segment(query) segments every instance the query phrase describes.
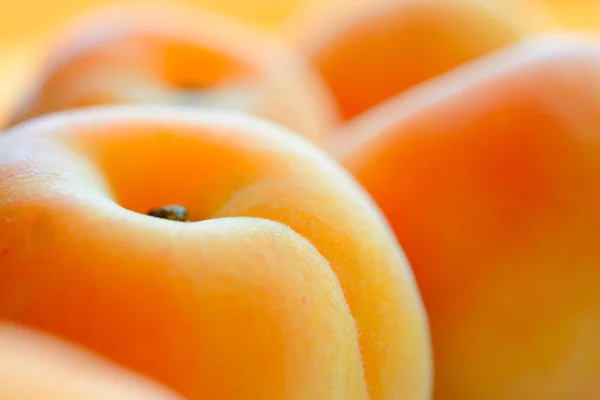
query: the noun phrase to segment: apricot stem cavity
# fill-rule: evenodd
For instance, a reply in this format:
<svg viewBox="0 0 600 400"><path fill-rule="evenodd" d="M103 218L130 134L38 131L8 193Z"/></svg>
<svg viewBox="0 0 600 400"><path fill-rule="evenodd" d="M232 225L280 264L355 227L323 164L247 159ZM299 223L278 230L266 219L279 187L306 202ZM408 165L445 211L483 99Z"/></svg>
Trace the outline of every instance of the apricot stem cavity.
<svg viewBox="0 0 600 400"><path fill-rule="evenodd" d="M183 222L187 222L188 211L185 207L178 205L169 205L150 210L147 215L159 218L170 220Z"/></svg>

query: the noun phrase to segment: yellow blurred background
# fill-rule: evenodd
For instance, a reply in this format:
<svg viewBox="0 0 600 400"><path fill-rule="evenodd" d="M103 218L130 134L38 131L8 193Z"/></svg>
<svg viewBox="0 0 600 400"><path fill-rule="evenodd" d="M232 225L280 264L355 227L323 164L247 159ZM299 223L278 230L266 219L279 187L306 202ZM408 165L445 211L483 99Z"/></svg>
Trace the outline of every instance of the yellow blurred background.
<svg viewBox="0 0 600 400"><path fill-rule="evenodd" d="M63 24L83 12L97 6L119 2L114 0L3 0L0 16L0 121L14 95L24 86L28 76L35 70L36 60L46 39ZM306 4L313 1L339 1L337 0L180 0L179 2L199 5L214 11L221 12L266 30L275 31L282 21ZM530 2L547 6L550 14L564 27L591 30L600 29L600 0L480 0L484 1L507 1ZM358 0L338 0L349 2Z"/></svg>
<svg viewBox="0 0 600 400"><path fill-rule="evenodd" d="M0 17L0 44L38 37L57 27L66 20L75 16L79 13L96 6L112 3L118 3L118 1L100 0L4 0ZM274 27L279 21L300 4L304 0L181 0L178 2L185 3L198 4L209 9L225 13L235 17L249 21L257 25L269 28Z"/></svg>
<svg viewBox="0 0 600 400"><path fill-rule="evenodd" d="M69 19L84 11L99 5L120 2L117 0L4 0L0 17L0 46L21 41L34 40L54 29ZM199 5L215 11L221 12L262 27L269 29L276 28L279 22L303 4L312 1L332 1L330 0L179 0L179 2ZM553 11L557 14L564 24L569 26L600 27L600 1L596 0L503 0L509 1L545 3Z"/></svg>

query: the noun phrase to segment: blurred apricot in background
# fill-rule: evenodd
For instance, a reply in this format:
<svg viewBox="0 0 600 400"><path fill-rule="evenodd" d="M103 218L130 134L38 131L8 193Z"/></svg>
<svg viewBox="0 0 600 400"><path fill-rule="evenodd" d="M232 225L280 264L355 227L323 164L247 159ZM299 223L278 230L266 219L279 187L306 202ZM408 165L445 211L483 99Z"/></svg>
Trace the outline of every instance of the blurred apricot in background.
<svg viewBox="0 0 600 400"><path fill-rule="evenodd" d="M10 125L44 114L67 109L106 104L127 103L156 103L236 109L260 116L279 123L314 140L328 132L337 120L335 106L324 83L301 55L272 37L234 20L196 7L160 2L147 3L127 2L121 5L99 7L81 16L63 28L55 41L46 46L47 56L41 64L39 73L31 75L31 89L8 120Z"/></svg>
<svg viewBox="0 0 600 400"><path fill-rule="evenodd" d="M15 95L22 93L40 61L40 53L47 50L48 38L72 20L97 7L126 3L152 4L154 1L78 0L20 0L3 2L0 17L0 95L0 126L3 122L9 110L14 107ZM305 3L319 0L179 0L168 3L198 6L210 11L222 14L267 31L275 31L281 22Z"/></svg>
<svg viewBox="0 0 600 400"><path fill-rule="evenodd" d="M560 399L595 400L600 398L599 368L600 364L600 295L598 291L600 255L597 237L600 215L600 37L569 34L533 38L465 66L382 104L349 124L343 134L348 146L338 157L375 199L392 226L414 270L430 320L434 352L436 400L509 400Z"/></svg>
<svg viewBox="0 0 600 400"><path fill-rule="evenodd" d="M551 19L542 9L529 5L504 4L492 1L470 0L367 0L351 2L319 2L309 6L292 21L286 31L290 39L306 54L328 83L345 119L350 119L396 94L472 59L517 41L551 25Z"/></svg>

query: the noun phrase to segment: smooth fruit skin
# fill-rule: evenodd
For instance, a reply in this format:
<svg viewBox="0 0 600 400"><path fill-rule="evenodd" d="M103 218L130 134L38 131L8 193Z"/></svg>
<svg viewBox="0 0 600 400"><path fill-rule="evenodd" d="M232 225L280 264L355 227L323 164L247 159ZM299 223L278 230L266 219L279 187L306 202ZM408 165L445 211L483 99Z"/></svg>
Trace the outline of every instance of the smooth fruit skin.
<svg viewBox="0 0 600 400"><path fill-rule="evenodd" d="M198 106L240 110L278 122L314 140L329 132L338 119L336 108L325 84L304 58L279 41L225 17L192 7L159 2L146 5L126 2L93 9L63 28L48 46L47 55L27 94L15 108L8 125L12 125L43 114L88 106L122 103L169 104L193 108Z"/></svg>
<svg viewBox="0 0 600 400"><path fill-rule="evenodd" d="M429 79L446 72L468 61L520 40L535 31L542 25L550 24L549 17L542 11L532 7L510 7L489 1L471 0L355 0L347 2L335 2L316 3L289 24L286 35L312 62L319 71L329 86L345 119L351 119L383 101Z"/></svg>
<svg viewBox="0 0 600 400"><path fill-rule="evenodd" d="M600 393L600 250L597 236L600 219L600 40L587 36L554 35L532 39L468 65L440 79L386 103L350 124L344 133L351 144L336 156L371 194L388 219L413 268L430 318L436 374L434 394L435 400L599 399Z"/></svg>
<svg viewBox="0 0 600 400"><path fill-rule="evenodd" d="M431 391L431 358L426 316L410 268L383 217L361 188L332 159L304 139L271 123L233 112L197 111L145 106L96 108L57 114L29 122L0 135L0 318L48 331L99 352L111 360L169 386L187 398L284 399L428 399ZM150 209L174 203L188 208L190 224L144 216Z"/></svg>
<svg viewBox="0 0 600 400"><path fill-rule="evenodd" d="M94 355L48 335L43 334L11 324L1 323L0 329L0 398L8 400L176 400L182 398L157 385L107 362Z"/></svg>

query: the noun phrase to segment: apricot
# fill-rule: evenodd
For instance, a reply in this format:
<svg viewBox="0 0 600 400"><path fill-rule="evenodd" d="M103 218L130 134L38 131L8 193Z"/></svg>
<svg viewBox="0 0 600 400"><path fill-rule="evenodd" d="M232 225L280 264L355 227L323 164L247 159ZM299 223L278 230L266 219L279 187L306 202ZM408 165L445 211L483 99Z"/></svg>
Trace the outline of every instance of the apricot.
<svg viewBox="0 0 600 400"><path fill-rule="evenodd" d="M430 319L436 372L434 398L440 400L600 399L600 277L597 235L600 223L600 39L576 35L550 35L528 40L470 64L381 105L344 127L349 145L336 156L371 194L388 219L413 268Z"/></svg>
<svg viewBox="0 0 600 400"><path fill-rule="evenodd" d="M129 105L100 107L54 114L19 125L0 136L0 304L0 318L42 330L91 349L115 362L174 389L186 398L269 399L427 399L430 393L431 365L427 319L409 265L382 215L359 185L332 160L305 139L277 125L241 113L211 110L188 110L154 106ZM182 218L160 219L155 216L178 215Z"/></svg>
<svg viewBox="0 0 600 400"><path fill-rule="evenodd" d="M329 86L345 119L349 119L409 88L450 70L468 61L515 42L551 23L550 17L543 10L531 5L510 6L489 1L471 0L355 0L347 2L342 1L317 3L302 12L285 30L286 35L311 61L321 74Z"/></svg>
<svg viewBox="0 0 600 400"><path fill-rule="evenodd" d="M109 363L94 355L50 336L9 324L0 324L0 394L0 398L7 400L46 400L51 399L70 400L175 400L181 398L157 385Z"/></svg>
<svg viewBox="0 0 600 400"><path fill-rule="evenodd" d="M12 116L9 126L43 114L74 108L120 103L165 103L189 107L200 106L241 110L278 122L312 139L328 132L336 120L336 110L329 93L320 77L299 54L272 38L227 18L196 8L159 2L146 5L125 2L95 9L65 27L49 48L42 72Z"/></svg>

